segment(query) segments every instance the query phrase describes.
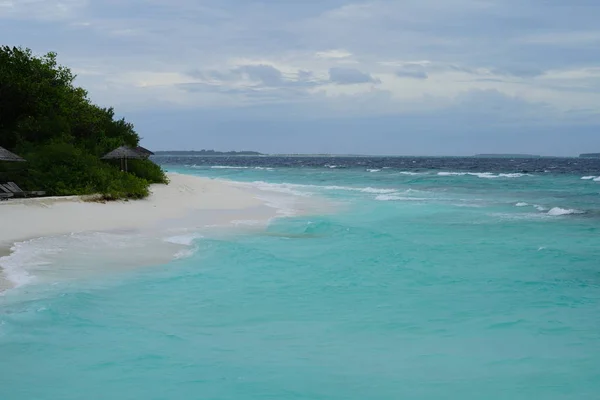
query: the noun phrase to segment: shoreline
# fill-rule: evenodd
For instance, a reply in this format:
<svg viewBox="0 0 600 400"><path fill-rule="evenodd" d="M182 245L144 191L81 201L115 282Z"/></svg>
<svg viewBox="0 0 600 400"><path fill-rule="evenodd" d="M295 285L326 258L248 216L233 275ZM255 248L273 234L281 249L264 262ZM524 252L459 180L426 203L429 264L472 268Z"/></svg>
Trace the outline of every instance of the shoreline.
<svg viewBox="0 0 600 400"><path fill-rule="evenodd" d="M37 276L38 272L49 275L54 279L57 272L49 268L39 266L57 263L62 267L71 260L71 250L74 257L95 255L100 260L107 256L106 266L93 260L94 267L89 267L86 261L78 272L73 267L68 273L75 275L86 273L83 269L109 270L113 268L129 268L133 266L156 265L176 259L180 253L186 254L200 231L213 233L262 229L274 218L283 216L280 209L267 201L251 188L242 187L231 182L184 174L169 173L170 185L151 185L151 194L147 199L101 203L89 201L89 197L52 197L11 200L0 204L0 219L5 229L0 230L0 292L20 286L29 280L28 275ZM41 257L45 255L38 247L44 248L51 261L45 260L38 265L27 253L41 253ZM120 242L133 240L136 247L133 251L123 250ZM294 196L288 196L294 202Z"/></svg>
<svg viewBox="0 0 600 400"><path fill-rule="evenodd" d="M105 203L89 201L90 196L77 196L16 199L0 203L0 220L6 229L0 230L0 247L11 247L13 243L42 237L84 232L150 228L159 226L164 222L186 218L193 212L207 212L240 211L255 208L266 207L265 203L256 198L253 193L241 189L232 184L192 175L169 173L170 185L155 184L151 186L151 194L147 199L114 201Z"/></svg>

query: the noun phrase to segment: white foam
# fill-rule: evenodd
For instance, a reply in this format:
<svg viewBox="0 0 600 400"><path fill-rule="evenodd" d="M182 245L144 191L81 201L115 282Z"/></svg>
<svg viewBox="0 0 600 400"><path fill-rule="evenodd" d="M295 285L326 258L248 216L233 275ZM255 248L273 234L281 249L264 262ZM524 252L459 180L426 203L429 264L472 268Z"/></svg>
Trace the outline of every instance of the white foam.
<svg viewBox="0 0 600 400"><path fill-rule="evenodd" d="M600 182L600 177L596 177L598 178L593 179L594 182Z"/></svg>
<svg viewBox="0 0 600 400"><path fill-rule="evenodd" d="M375 197L375 200L380 201L391 201L400 200L404 199L400 196L392 195L379 195Z"/></svg>
<svg viewBox="0 0 600 400"><path fill-rule="evenodd" d="M316 190L345 191L349 191L373 194L389 194L398 193L397 189L388 188L360 187L355 187L331 185L330 186L308 185L284 183L272 183L261 181L255 181L250 183L240 182L235 182L236 185L253 187L262 191L275 192L298 196L307 197L313 196ZM409 189L405 192L418 192L412 189Z"/></svg>
<svg viewBox="0 0 600 400"><path fill-rule="evenodd" d="M520 202L515 204L516 207L526 207L530 206L535 208L536 210L541 211L548 211L549 209L543 206L534 204L533 205L525 202Z"/></svg>
<svg viewBox="0 0 600 400"><path fill-rule="evenodd" d="M550 210L549 210L547 214L553 216L559 216L577 214L583 214L584 212L579 210L573 209L564 209L559 207L555 207Z"/></svg>
<svg viewBox="0 0 600 400"><path fill-rule="evenodd" d="M361 189L358 190L361 192L366 193L381 194L385 194L394 193L397 191L394 189L384 189L368 187L367 188Z"/></svg>
<svg viewBox="0 0 600 400"><path fill-rule="evenodd" d="M397 191L396 189L387 189L367 187L365 188L350 187L342 186L326 186L324 187L319 187L327 190L351 191L356 191L365 193L380 194L384 194L393 193ZM318 188L319 186L313 186Z"/></svg>
<svg viewBox="0 0 600 400"><path fill-rule="evenodd" d="M530 204L525 202L520 202L515 204L516 207L528 207L530 206L536 209L536 210L544 212L549 210L549 209L543 206L534 204Z"/></svg>
<svg viewBox="0 0 600 400"><path fill-rule="evenodd" d="M585 176L580 179L584 180L592 180L597 179L596 176Z"/></svg>
<svg viewBox="0 0 600 400"><path fill-rule="evenodd" d="M463 176L467 175L467 173L451 172L440 172L436 175L441 176Z"/></svg>
<svg viewBox="0 0 600 400"><path fill-rule="evenodd" d="M230 223L236 226L251 226L264 225L265 222L260 220L234 220Z"/></svg>
<svg viewBox="0 0 600 400"><path fill-rule="evenodd" d="M493 179L500 177L491 173L490 173L470 173L467 175L476 176L480 178L491 179Z"/></svg>
<svg viewBox="0 0 600 400"><path fill-rule="evenodd" d="M380 172L382 170L380 169L367 169L367 171L372 173L376 172Z"/></svg>
<svg viewBox="0 0 600 400"><path fill-rule="evenodd" d="M404 175L413 176L422 175L426 175L427 173L410 172L408 171L401 171L400 174Z"/></svg>
<svg viewBox="0 0 600 400"><path fill-rule="evenodd" d="M262 181L256 181L251 184L256 188L263 191L277 192L282 193L293 195L295 196L308 197L313 195L313 193L299 190L297 189L303 189L311 187L307 185L301 185L285 183L270 183Z"/></svg>
<svg viewBox="0 0 600 400"><path fill-rule="evenodd" d="M248 167L242 166L212 166L209 168L214 169L248 169Z"/></svg>
<svg viewBox="0 0 600 400"><path fill-rule="evenodd" d="M32 246L28 248L30 245L35 243L34 239L29 241L15 243L11 249L12 253L10 255L0 258L0 266L3 270L6 277L16 288L31 283L35 278L27 272L24 267L29 264L40 264L44 262L38 258L42 250Z"/></svg>
<svg viewBox="0 0 600 400"><path fill-rule="evenodd" d="M75 279L109 271L111 268L120 270L136 266L152 265L156 263L168 262L173 257L180 258L193 254L196 250L193 246L193 241L201 236L195 233L188 233L169 236L163 231L148 231L143 233L132 231L122 231L120 232L90 232L44 237L16 243L12 248L12 253L8 256L0 258L0 265L6 278L16 287L39 282L54 282Z"/></svg>
<svg viewBox="0 0 600 400"><path fill-rule="evenodd" d="M270 183L262 181L255 181L253 182L235 182L236 185L247 187L258 190L255 197L267 206L276 210L278 216L288 217L297 215L296 205L297 197L310 197L314 194L305 190L315 186L284 183Z"/></svg>
<svg viewBox="0 0 600 400"><path fill-rule="evenodd" d="M382 194L375 197L375 200L380 201L419 201L428 200L424 198L409 197L396 195L394 194Z"/></svg>
<svg viewBox="0 0 600 400"><path fill-rule="evenodd" d="M164 242L186 246L191 246L195 240L202 238L204 236L197 234L193 233L191 234L181 235L168 237L162 240L166 241Z"/></svg>
<svg viewBox="0 0 600 400"><path fill-rule="evenodd" d="M271 195L261 195L255 196L260 200L268 207L275 209L278 217L292 217L298 214L298 212L295 207L296 203L294 197L284 196L278 196L273 194Z"/></svg>
<svg viewBox="0 0 600 400"><path fill-rule="evenodd" d="M477 173L467 172L440 172L436 175L441 176L475 176L481 178L487 179L508 178L518 178L529 175L528 174L518 173L503 173L495 175L495 174L488 172Z"/></svg>

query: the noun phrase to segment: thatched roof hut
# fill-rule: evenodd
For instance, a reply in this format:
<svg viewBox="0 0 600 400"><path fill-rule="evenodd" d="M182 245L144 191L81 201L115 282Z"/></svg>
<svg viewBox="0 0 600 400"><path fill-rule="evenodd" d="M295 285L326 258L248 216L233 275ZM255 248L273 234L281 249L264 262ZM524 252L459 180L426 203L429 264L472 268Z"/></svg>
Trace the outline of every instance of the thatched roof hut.
<svg viewBox="0 0 600 400"><path fill-rule="evenodd" d="M141 146L138 146L134 149L146 157L148 157L155 154L153 152Z"/></svg>
<svg viewBox="0 0 600 400"><path fill-rule="evenodd" d="M108 153L101 158L104 160L117 159L121 159L121 170L126 171L128 170L127 159L144 159L148 157L135 149L127 146L122 146Z"/></svg>
<svg viewBox="0 0 600 400"><path fill-rule="evenodd" d="M106 154L106 155L101 158L105 160L112 159L141 159L145 156L139 152L135 149L127 146L122 146Z"/></svg>
<svg viewBox="0 0 600 400"><path fill-rule="evenodd" d="M2 147L0 147L0 161L18 162L22 162L26 161L26 160L15 154L7 150Z"/></svg>

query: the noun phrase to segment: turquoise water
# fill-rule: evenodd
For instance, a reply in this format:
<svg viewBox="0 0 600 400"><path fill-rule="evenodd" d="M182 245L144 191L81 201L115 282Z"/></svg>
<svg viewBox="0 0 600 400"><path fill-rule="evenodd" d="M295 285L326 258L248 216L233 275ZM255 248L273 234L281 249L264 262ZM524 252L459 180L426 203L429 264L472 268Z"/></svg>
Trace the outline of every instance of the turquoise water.
<svg viewBox="0 0 600 400"><path fill-rule="evenodd" d="M0 298L0 396L1 400L63 399L597 399L600 393L600 183L577 175L460 175L431 172L415 175L393 170L335 169L241 169L171 166L174 171L245 182L254 188L331 201L335 211L322 215L302 215L273 221L267 231L196 238L194 254L167 264L44 285L24 286Z"/></svg>

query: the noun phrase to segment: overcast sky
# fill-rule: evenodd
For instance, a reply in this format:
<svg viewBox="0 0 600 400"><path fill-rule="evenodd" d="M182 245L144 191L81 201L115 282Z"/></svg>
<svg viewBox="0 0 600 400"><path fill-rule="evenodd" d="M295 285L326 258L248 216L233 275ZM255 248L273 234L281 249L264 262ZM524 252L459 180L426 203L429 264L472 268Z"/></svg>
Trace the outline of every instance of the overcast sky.
<svg viewBox="0 0 600 400"><path fill-rule="evenodd" d="M266 152L313 152L416 155L466 155L483 152L499 152L571 155L600 150L600 0L411 0L354 2L331 0L0 0L0 36L3 44L25 46L40 54L56 50L61 62L78 74L77 83L87 89L93 102L114 106L118 114L134 122L144 144L153 149L248 149Z"/></svg>

